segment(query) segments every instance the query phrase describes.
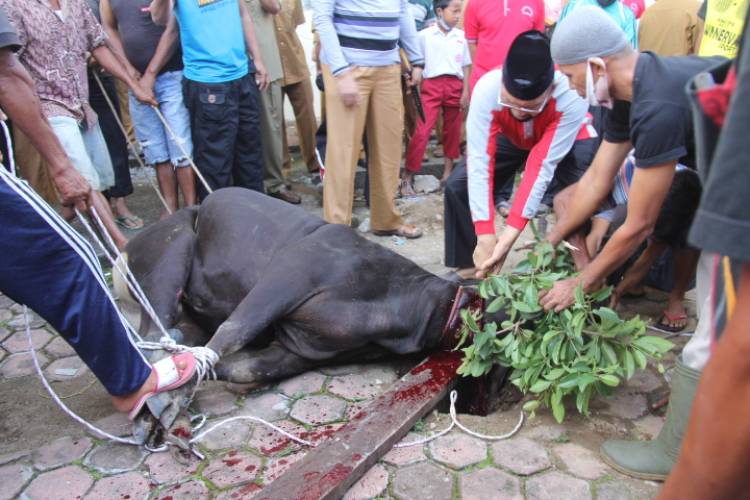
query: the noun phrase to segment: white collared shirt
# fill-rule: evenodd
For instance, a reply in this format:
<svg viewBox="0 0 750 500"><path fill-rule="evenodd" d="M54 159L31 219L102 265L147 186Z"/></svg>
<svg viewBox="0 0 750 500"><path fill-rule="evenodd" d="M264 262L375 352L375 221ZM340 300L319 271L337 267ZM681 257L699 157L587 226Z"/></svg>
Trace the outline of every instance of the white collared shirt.
<svg viewBox="0 0 750 500"><path fill-rule="evenodd" d="M451 75L463 79L464 75L463 68L471 64L471 58L464 31L455 27L445 35L436 24L419 32L418 37L425 59L424 78L432 78L445 75Z"/></svg>

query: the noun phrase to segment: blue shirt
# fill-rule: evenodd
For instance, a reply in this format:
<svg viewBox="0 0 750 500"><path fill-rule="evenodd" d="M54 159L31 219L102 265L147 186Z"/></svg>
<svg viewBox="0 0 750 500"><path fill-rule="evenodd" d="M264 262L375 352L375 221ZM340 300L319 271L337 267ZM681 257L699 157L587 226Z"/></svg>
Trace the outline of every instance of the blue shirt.
<svg viewBox="0 0 750 500"><path fill-rule="evenodd" d="M570 0L562 11L558 20L558 25L571 12L576 8L580 6L589 5L602 8L616 23L625 33L631 45L637 50L638 48L638 34L637 23L635 15L631 9L618 0L616 0L606 7L602 6L597 0Z"/></svg>
<svg viewBox="0 0 750 500"><path fill-rule="evenodd" d="M399 46L404 49L411 64L424 65L424 60L417 38L417 31L407 0L315 0L313 4L314 8L314 26L320 37L322 62L328 65L333 75L338 75L353 66L376 67L400 63Z"/></svg>
<svg viewBox="0 0 750 500"><path fill-rule="evenodd" d="M175 15L179 24L184 66L184 75L187 79L203 83L223 83L241 78L249 72L255 72L254 66L247 56L244 32L240 16L238 0L175 0Z"/></svg>

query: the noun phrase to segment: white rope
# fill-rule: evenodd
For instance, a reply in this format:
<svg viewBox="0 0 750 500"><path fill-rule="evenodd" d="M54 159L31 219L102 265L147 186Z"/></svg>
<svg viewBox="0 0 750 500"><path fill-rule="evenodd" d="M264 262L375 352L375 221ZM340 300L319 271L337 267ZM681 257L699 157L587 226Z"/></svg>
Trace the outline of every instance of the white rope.
<svg viewBox="0 0 750 500"><path fill-rule="evenodd" d="M484 440L494 441L507 439L515 435L520 429L524 422L525 416L523 411L521 411L519 420L515 427L508 433L500 435L485 435L469 429L458 421L455 405L458 395L456 390L452 390L450 394L450 411L451 424L445 429L426 438L411 442L395 444L393 448L403 448L418 445L422 445L432 441L448 433L455 427L470 435L478 438Z"/></svg>
<svg viewBox="0 0 750 500"><path fill-rule="evenodd" d="M199 441L208 434L221 427L234 421L249 420L266 426L287 438L293 441L309 447L315 447L314 443L300 438L258 417L250 416L236 416L221 421L195 436L189 441L191 444Z"/></svg>
<svg viewBox="0 0 750 500"><path fill-rule="evenodd" d="M194 162L190 154L189 155L182 143L183 142L175 133L157 106L151 106L163 124L165 128L172 137L173 141L176 143L194 171L206 190L209 194L213 192L208 183Z"/></svg>
<svg viewBox="0 0 750 500"><path fill-rule="evenodd" d="M54 391L45 377L41 368L33 343L32 337L30 331L30 326L27 307L24 304L23 311L26 329L26 334L33 363L37 373L41 380L43 385L52 398L64 412L70 416L74 420L78 422L92 432L102 437L118 443L133 445L141 444L132 439L128 439L112 435L94 426L68 408L65 404Z"/></svg>
<svg viewBox="0 0 750 500"><path fill-rule="evenodd" d="M111 248L107 249L88 222L77 209L77 215L82 224L100 247L112 265L113 271L119 273L136 299L141 305L160 331L161 337L158 342L148 342L143 340L132 327L126 329L134 338L135 342L139 348L147 350L165 350L172 353L187 352L192 353L196 361L196 369L198 377L198 381L193 390L194 396L201 382L209 378L216 379L216 374L213 368L219 359L218 353L205 346L190 347L177 344L168 333L153 308L148 298L122 256L97 213L96 209L92 206L90 210L93 219L97 225L100 233L105 239Z"/></svg>
<svg viewBox="0 0 750 500"><path fill-rule="evenodd" d="M3 130L9 158L8 159L10 171L16 177L16 167L12 142L10 133L9 129L5 120L0 120Z"/></svg>
<svg viewBox="0 0 750 500"><path fill-rule="evenodd" d="M133 155L136 159L155 191L162 204L169 214L173 213L162 194L158 186L152 177L148 172L147 168L140 156L135 146L132 142L119 116L117 111L106 90L97 72L94 69L92 72L99 87L106 100L117 123Z"/></svg>

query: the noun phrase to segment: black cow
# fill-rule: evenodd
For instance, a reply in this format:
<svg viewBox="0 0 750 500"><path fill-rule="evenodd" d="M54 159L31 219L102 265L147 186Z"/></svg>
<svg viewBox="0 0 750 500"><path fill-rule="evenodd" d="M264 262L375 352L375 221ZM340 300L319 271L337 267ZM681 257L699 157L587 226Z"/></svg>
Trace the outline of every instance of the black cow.
<svg viewBox="0 0 750 500"><path fill-rule="evenodd" d="M400 255L366 239L347 226L329 224L299 208L246 189L226 188L209 195L201 206L184 209L143 231L126 246L129 264L164 325L172 328L185 316L195 321L210 338L206 345L221 355L216 371L220 379L243 384L257 384L298 374L320 365L361 361L390 353L404 354L433 350L440 346L453 347L459 325L457 310L478 299L477 295L426 271Z"/></svg>

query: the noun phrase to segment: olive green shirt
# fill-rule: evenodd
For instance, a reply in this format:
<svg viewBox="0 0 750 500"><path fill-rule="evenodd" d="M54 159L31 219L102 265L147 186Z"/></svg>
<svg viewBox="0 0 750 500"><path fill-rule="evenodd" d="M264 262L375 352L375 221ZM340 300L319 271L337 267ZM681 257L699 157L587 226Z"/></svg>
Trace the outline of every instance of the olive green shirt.
<svg viewBox="0 0 750 500"><path fill-rule="evenodd" d="M284 78L284 73L277 43L274 21L274 16L263 9L260 0L245 0L252 19L255 32L255 36L260 48L261 55L268 74L269 81L272 82Z"/></svg>

